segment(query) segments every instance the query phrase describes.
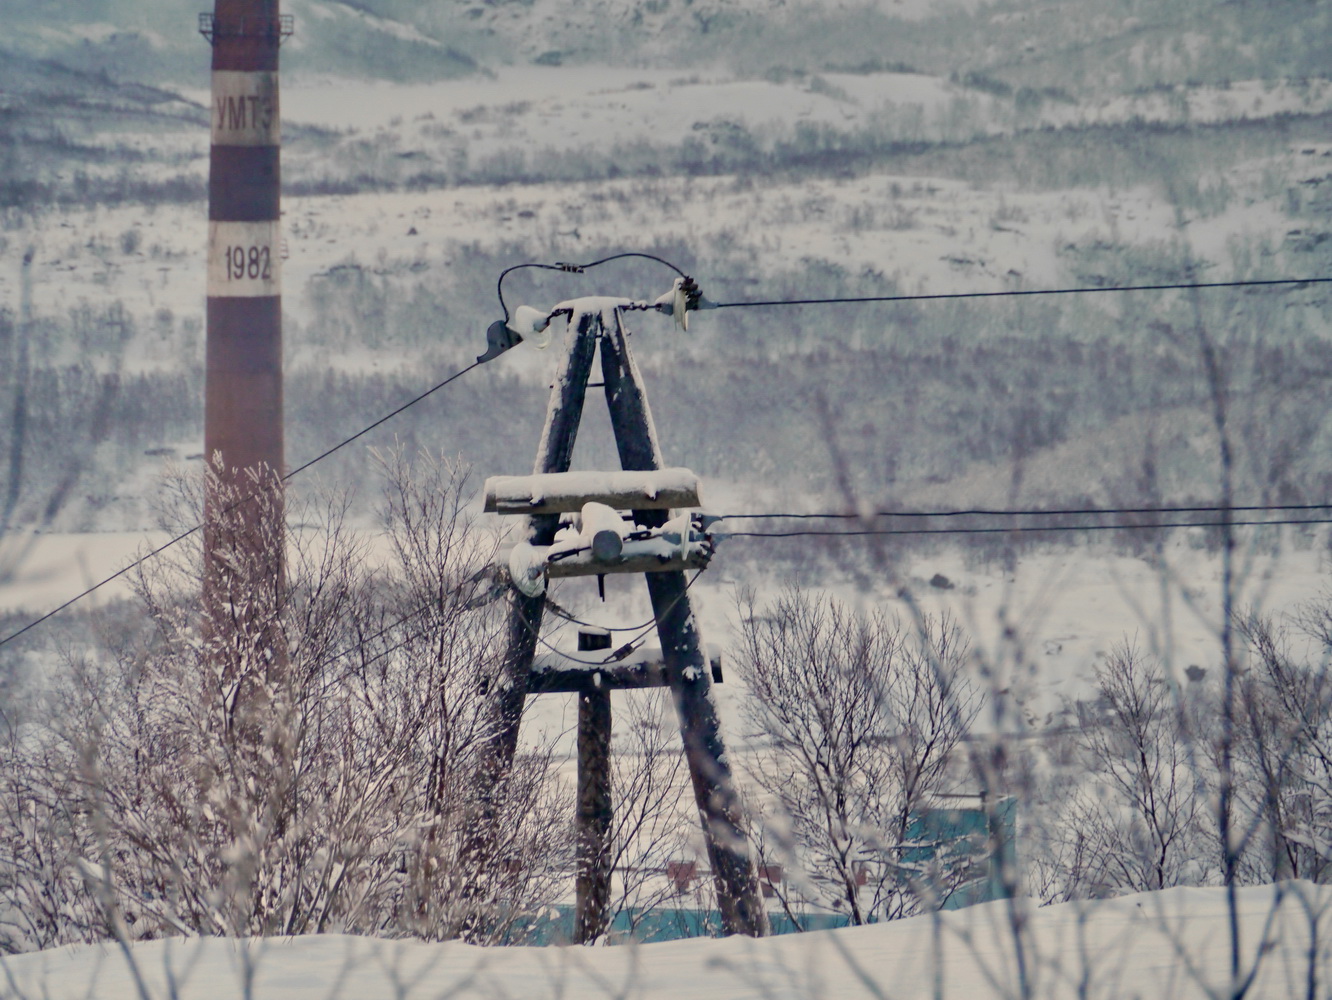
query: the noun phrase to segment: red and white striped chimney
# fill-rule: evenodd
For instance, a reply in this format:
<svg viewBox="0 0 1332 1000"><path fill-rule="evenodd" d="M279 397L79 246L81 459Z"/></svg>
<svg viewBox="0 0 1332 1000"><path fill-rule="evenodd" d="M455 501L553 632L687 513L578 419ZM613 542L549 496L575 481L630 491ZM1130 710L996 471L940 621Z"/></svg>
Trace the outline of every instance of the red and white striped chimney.
<svg viewBox="0 0 1332 1000"><path fill-rule="evenodd" d="M280 16L278 0L217 0L213 15L201 14L200 29L212 44L212 89L207 266L207 318L204 455L216 475L205 496L205 609L237 603L236 586L253 588L255 565L270 576L274 594L281 589L283 568L280 478L284 471L283 393L281 305L279 46L290 30L290 19ZM237 579L228 548L238 548L252 556L244 579ZM219 516L239 499L255 492L257 487L266 494L262 502L243 503L227 519Z"/></svg>

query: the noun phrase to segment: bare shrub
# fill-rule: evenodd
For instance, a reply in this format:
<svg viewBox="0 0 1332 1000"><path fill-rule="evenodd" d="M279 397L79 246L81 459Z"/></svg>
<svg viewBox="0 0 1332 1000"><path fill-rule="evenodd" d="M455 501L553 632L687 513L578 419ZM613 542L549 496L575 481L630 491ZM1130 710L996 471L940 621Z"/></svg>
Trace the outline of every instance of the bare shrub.
<svg viewBox="0 0 1332 1000"><path fill-rule="evenodd" d="M751 694L744 707L748 724L766 746L754 754L754 777L777 815L769 837L803 875L803 889L818 905L845 910L854 924L902 916L941 905L965 880L973 859L964 845L922 844L912 835L936 794L951 790L948 762L978 712L979 700L964 675L968 644L950 619L926 619L915 632L879 611L856 612L835 600L788 590L768 608L758 609L751 600L742 603L742 640L736 665Z"/></svg>
<svg viewBox="0 0 1332 1000"><path fill-rule="evenodd" d="M9 853L76 902L76 915L24 929L20 947L109 936L125 940L182 932L244 936L341 931L496 942L509 939L535 904L549 900L565 845L548 752L523 753L500 791L503 840L482 871L469 871L464 847L478 752L486 734L485 681L494 669L498 616L485 610L486 578L477 572L494 545L473 528L463 510L461 470L426 458L413 466L399 451L388 456L387 557L346 524L347 499L324 495L289 508L286 578L273 579L270 557L255 556L237 519L242 498L219 492L208 537L227 544L225 599L200 612L197 550L144 564L134 581L148 621L136 640L111 650L93 648L72 655L48 723L23 736L24 763L5 775L34 821L8 826ZM179 481L174 496L186 513L198 509L198 482ZM0 885L8 909L23 909L24 885ZM249 502L274 508L284 501L260 488Z"/></svg>
<svg viewBox="0 0 1332 1000"><path fill-rule="evenodd" d="M1315 602L1292 622L1280 622L1251 613L1237 617L1236 632L1247 648L1250 666L1241 679L1239 724L1236 745L1236 798L1251 820L1246 830L1246 867L1253 882L1297 878L1322 883L1332 878L1332 682L1326 671L1328 605Z"/></svg>
<svg viewBox="0 0 1332 1000"><path fill-rule="evenodd" d="M667 876L670 863L685 854L685 844L698 830L688 786L688 774L675 725L665 723L663 716L671 706L669 696L663 688L640 697L628 698L618 726L624 735L612 760L611 786L616 806L611 831L613 884L607 924L612 926L622 914L623 937L635 938L644 922L665 905L678 905L677 885Z"/></svg>
<svg viewBox="0 0 1332 1000"><path fill-rule="evenodd" d="M1076 863L1068 870L1067 898L1203 884L1215 878L1220 856L1203 845L1216 843L1209 833L1208 793L1203 766L1208 756L1202 749L1194 753L1194 729L1178 696L1158 664L1126 641L1112 649L1105 665L1097 671L1097 710L1084 720L1076 737L1090 770L1090 779L1070 796L1064 828L1066 856Z"/></svg>

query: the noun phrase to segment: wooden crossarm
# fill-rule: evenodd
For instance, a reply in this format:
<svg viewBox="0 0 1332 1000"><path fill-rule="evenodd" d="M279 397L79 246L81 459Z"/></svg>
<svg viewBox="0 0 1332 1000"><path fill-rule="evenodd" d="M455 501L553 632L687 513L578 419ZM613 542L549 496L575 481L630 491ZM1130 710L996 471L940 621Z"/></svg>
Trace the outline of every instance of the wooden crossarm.
<svg viewBox="0 0 1332 1000"><path fill-rule="evenodd" d="M585 652L567 656L553 652L536 657L528 678L528 694L581 692L590 689L621 690L668 686L663 658L659 646L638 650L621 661L592 667L573 659L575 655L581 659L596 655ZM709 649L709 665L713 683L723 683L721 652L714 647Z"/></svg>
<svg viewBox="0 0 1332 1000"><path fill-rule="evenodd" d="M547 514L580 511L585 503L597 502L619 510L656 510L697 507L701 505L699 478L690 470L683 467L646 471L569 472L514 476L492 476L485 481L485 511L502 514Z"/></svg>

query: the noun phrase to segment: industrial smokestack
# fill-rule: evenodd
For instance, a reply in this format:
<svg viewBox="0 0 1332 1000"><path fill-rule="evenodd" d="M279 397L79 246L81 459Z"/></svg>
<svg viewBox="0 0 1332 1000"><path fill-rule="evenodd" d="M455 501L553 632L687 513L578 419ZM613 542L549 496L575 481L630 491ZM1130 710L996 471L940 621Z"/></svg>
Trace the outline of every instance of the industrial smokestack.
<svg viewBox="0 0 1332 1000"><path fill-rule="evenodd" d="M205 452L210 474L205 496L204 593L206 631L233 648L238 636L218 635L220 620L239 632L252 632L246 644L256 643L258 633L272 633L257 620L273 613L283 587L283 546L281 484L284 467L280 254L280 193L279 46L290 31L290 19L280 16L278 0L216 0L213 14L200 16L200 29L212 46L212 89L207 268L207 329L205 405Z"/></svg>

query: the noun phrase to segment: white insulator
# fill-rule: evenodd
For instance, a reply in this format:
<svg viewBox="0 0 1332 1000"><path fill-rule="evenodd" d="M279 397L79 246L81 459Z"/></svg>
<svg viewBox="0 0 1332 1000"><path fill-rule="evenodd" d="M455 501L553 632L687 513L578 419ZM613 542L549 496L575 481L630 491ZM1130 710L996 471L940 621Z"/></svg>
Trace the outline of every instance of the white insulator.
<svg viewBox="0 0 1332 1000"><path fill-rule="evenodd" d="M602 503L590 502L583 505L580 516L582 539L598 562L614 562L620 559L624 547L625 522L616 510Z"/></svg>
<svg viewBox="0 0 1332 1000"><path fill-rule="evenodd" d="M677 277L673 283L672 290L658 297L652 304L655 308L664 313L669 313L675 319L677 327L682 330L687 331L688 327L688 300L684 288L684 278Z"/></svg>
<svg viewBox="0 0 1332 1000"><path fill-rule="evenodd" d="M674 282L673 291L672 314L679 329L687 332L688 326L688 308L687 297L683 287L685 279L677 277Z"/></svg>
<svg viewBox="0 0 1332 1000"><path fill-rule="evenodd" d="M687 558L690 550L690 535L692 524L690 512L685 512L669 520L663 525L661 531L662 537L676 545L678 553L680 558Z"/></svg>
<svg viewBox="0 0 1332 1000"><path fill-rule="evenodd" d="M538 597L545 593L546 585L546 550L536 548L526 541L516 543L510 552L508 564L510 576L514 585L520 592L529 597Z"/></svg>
<svg viewBox="0 0 1332 1000"><path fill-rule="evenodd" d="M550 343L549 323L550 315L530 306L523 305L516 308L508 323L508 328L537 350L544 350Z"/></svg>

